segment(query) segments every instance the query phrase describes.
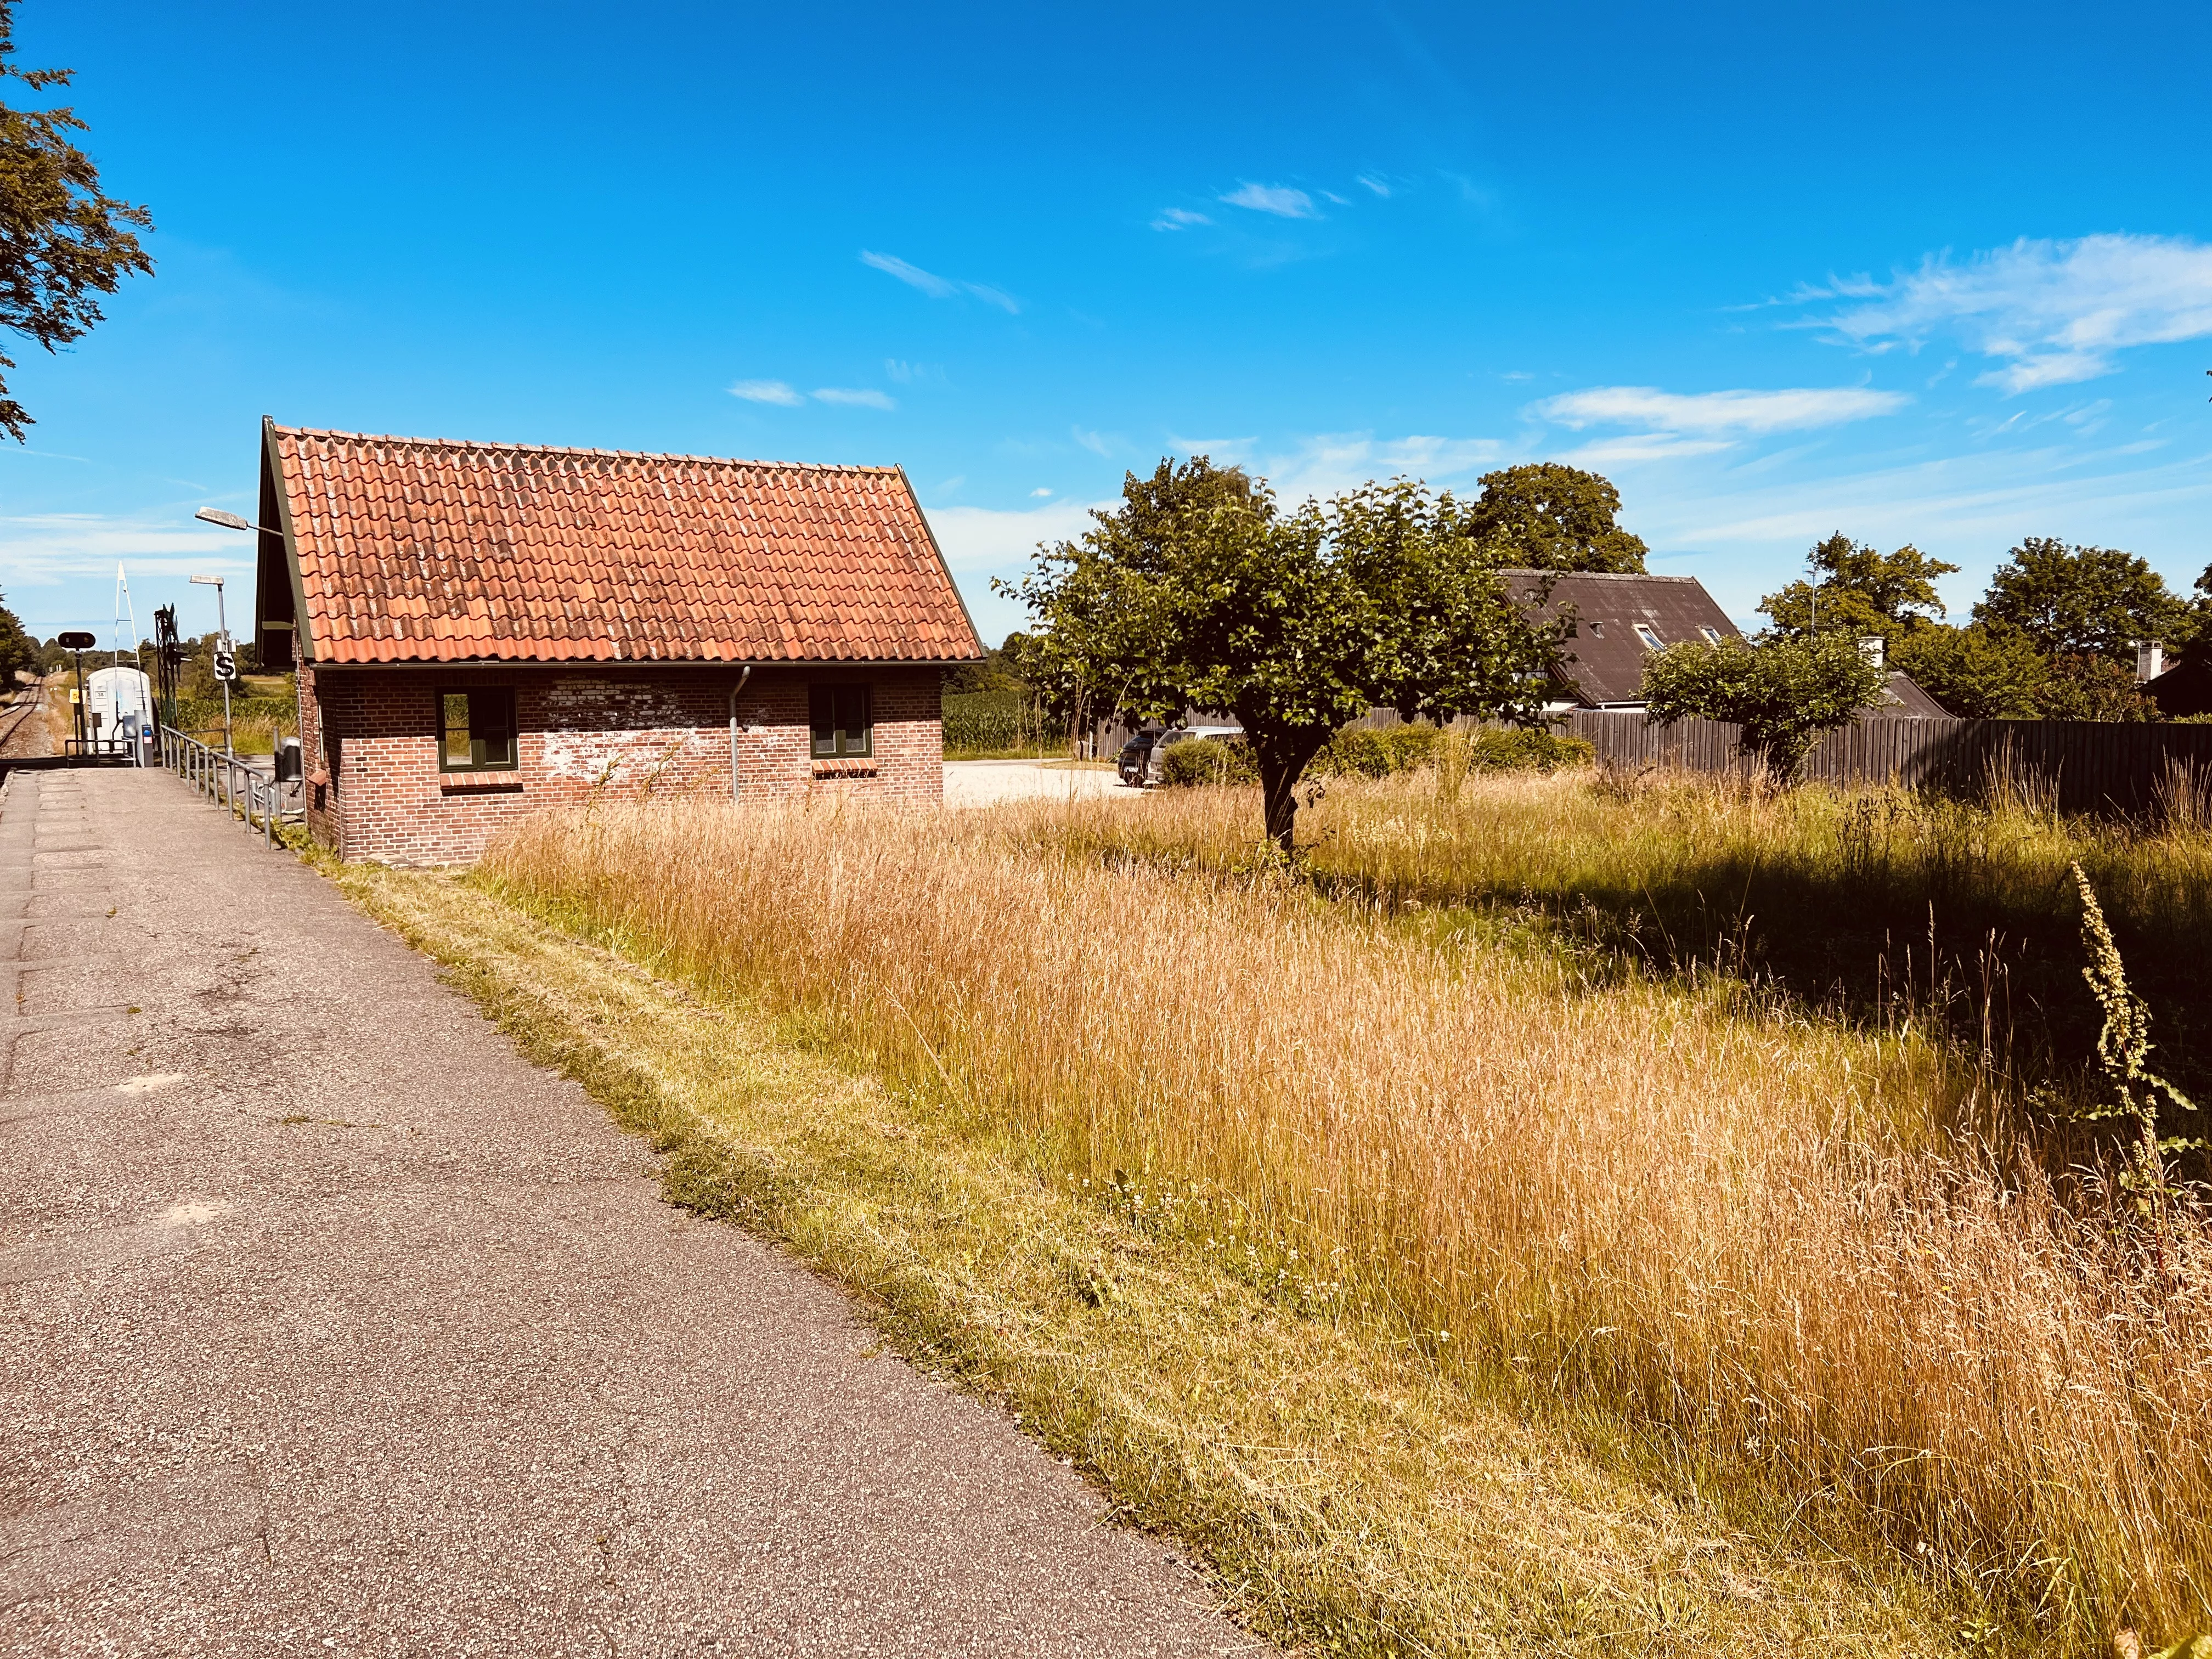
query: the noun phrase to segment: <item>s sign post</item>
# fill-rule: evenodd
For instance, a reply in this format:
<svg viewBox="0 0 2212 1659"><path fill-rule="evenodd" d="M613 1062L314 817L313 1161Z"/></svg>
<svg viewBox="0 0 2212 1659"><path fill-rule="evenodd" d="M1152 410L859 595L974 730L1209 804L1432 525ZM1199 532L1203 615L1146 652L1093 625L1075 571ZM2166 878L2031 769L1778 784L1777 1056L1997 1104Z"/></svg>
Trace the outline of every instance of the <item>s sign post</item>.
<svg viewBox="0 0 2212 1659"><path fill-rule="evenodd" d="M224 578L219 575L192 575L188 578L190 584L212 586L216 589L218 605L218 633L213 652L215 676L222 686L224 706L225 753L227 760L233 757L231 685L236 676L234 648L228 635L224 605Z"/></svg>

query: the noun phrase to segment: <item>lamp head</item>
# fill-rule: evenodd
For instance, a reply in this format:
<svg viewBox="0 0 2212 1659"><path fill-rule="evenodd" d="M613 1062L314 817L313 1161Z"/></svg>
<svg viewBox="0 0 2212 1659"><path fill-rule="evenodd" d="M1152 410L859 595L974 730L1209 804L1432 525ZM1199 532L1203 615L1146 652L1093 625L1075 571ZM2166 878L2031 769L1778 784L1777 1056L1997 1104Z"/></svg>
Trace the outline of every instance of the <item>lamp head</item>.
<svg viewBox="0 0 2212 1659"><path fill-rule="evenodd" d="M218 575L204 575L196 574L189 577L188 580L191 585L214 586L221 589L224 584L224 578Z"/></svg>
<svg viewBox="0 0 2212 1659"><path fill-rule="evenodd" d="M195 513L194 519L227 528L242 531L252 531L254 527L251 521L236 514L212 507L203 507Z"/></svg>

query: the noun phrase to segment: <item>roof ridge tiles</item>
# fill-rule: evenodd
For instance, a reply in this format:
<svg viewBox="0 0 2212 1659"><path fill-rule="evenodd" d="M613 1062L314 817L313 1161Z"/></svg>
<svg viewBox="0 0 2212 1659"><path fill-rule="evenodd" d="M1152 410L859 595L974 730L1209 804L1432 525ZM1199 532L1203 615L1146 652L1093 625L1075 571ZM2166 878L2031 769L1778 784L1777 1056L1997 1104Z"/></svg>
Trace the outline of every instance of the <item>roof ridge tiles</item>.
<svg viewBox="0 0 2212 1659"><path fill-rule="evenodd" d="M410 437L400 434L365 433L328 428L271 427L279 437L416 448L440 448L481 453L597 457L654 462L689 463L720 468L759 468L780 471L850 476L884 477L898 475L902 470L896 465L889 466L696 455L670 452L652 452L462 439Z"/></svg>

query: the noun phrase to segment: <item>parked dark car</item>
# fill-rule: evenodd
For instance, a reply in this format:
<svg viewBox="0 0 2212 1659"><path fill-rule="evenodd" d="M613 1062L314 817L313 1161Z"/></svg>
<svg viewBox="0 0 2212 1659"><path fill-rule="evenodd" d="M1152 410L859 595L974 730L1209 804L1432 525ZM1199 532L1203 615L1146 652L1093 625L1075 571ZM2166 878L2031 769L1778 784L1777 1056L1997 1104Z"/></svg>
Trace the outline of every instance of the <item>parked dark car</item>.
<svg viewBox="0 0 2212 1659"><path fill-rule="evenodd" d="M1117 769L1121 781L1127 785L1143 787L1148 775L1152 749L1163 733L1156 731L1141 731L1132 736L1118 753Z"/></svg>
<svg viewBox="0 0 2212 1659"><path fill-rule="evenodd" d="M1146 757L1145 769L1136 781L1147 786L1163 781L1167 750L1182 743L1241 738L1243 734L1239 727L1229 726L1203 725L1171 729L1157 734Z"/></svg>

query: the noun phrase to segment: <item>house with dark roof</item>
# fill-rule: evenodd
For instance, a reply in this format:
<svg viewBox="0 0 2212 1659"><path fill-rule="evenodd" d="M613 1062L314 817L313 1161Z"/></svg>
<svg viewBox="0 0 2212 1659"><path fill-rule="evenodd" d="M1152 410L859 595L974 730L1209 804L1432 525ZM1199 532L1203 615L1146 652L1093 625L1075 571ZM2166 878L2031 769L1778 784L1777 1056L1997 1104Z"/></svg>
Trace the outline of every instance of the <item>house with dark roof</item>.
<svg viewBox="0 0 2212 1659"><path fill-rule="evenodd" d="M1644 659L1650 653L1684 641L1713 643L1742 635L1695 576L1513 569L1501 572L1517 597L1545 621L1568 616L1568 635L1551 669L1559 696L1551 707L1557 714L1575 708L1640 712L1644 708ZM1948 718L1947 712L1903 672L1891 670L1881 702L1860 718Z"/></svg>
<svg viewBox="0 0 2212 1659"><path fill-rule="evenodd" d="M264 422L255 639L265 667L296 667L310 830L343 857L414 863L471 860L500 829L547 806L642 794L781 799L823 791L927 804L942 799L941 681L945 668L983 656L974 627L903 471L387 437L281 427Z"/></svg>

